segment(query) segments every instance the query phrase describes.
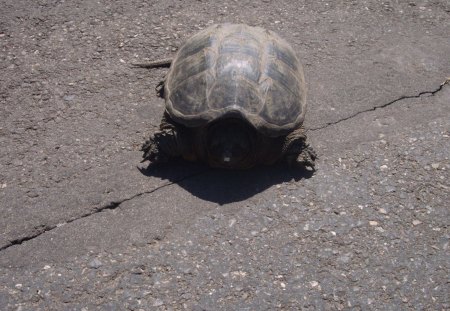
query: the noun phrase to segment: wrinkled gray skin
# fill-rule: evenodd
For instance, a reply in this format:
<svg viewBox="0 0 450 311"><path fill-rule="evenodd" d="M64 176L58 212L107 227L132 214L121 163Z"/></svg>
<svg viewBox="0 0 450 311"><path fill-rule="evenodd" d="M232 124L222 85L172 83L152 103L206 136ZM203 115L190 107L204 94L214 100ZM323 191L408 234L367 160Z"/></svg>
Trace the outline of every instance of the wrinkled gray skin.
<svg viewBox="0 0 450 311"><path fill-rule="evenodd" d="M232 169L245 169L261 164L269 165L281 159L289 164L314 169L315 153L307 143L303 123L306 106L306 91L302 67L291 47L282 39L274 33L261 28L244 25L225 24L212 26L193 36L181 48L172 62L169 72L164 82L159 85L159 95L166 99L166 110L160 126L160 131L156 133L143 145L144 159L154 164L166 162L175 157L182 157L191 161L202 161L213 167ZM168 59L138 66L148 68L169 65Z"/></svg>

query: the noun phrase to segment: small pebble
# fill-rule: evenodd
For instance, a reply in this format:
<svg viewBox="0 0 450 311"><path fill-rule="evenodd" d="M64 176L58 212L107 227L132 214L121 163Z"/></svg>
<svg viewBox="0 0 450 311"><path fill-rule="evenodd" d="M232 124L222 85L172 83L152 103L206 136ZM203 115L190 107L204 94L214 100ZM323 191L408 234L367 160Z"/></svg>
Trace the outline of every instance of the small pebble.
<svg viewBox="0 0 450 311"><path fill-rule="evenodd" d="M376 231L382 233L386 231L381 227L376 227L375 229Z"/></svg>
<svg viewBox="0 0 450 311"><path fill-rule="evenodd" d="M97 258L93 259L89 264L89 267L95 269L97 269L103 265L101 261L98 259Z"/></svg>
<svg viewBox="0 0 450 311"><path fill-rule="evenodd" d="M396 191L396 187L392 186L386 186L386 192L391 193Z"/></svg>
<svg viewBox="0 0 450 311"><path fill-rule="evenodd" d="M233 218L229 220L229 224L228 225L230 228L234 226L236 222L236 219Z"/></svg>
<svg viewBox="0 0 450 311"><path fill-rule="evenodd" d="M160 299L155 299L155 302L154 300L153 306L157 307L160 306L164 305L164 302Z"/></svg>
<svg viewBox="0 0 450 311"><path fill-rule="evenodd" d="M420 220L413 220L412 222L414 226L419 225L422 223Z"/></svg>
<svg viewBox="0 0 450 311"><path fill-rule="evenodd" d="M337 258L337 261L343 263L349 263L351 258L350 257L348 254L344 254L346 255L343 255Z"/></svg>
<svg viewBox="0 0 450 311"><path fill-rule="evenodd" d="M377 226L378 224L378 222L376 221L369 221L369 225L372 226Z"/></svg>
<svg viewBox="0 0 450 311"><path fill-rule="evenodd" d="M75 99L75 95L66 95L62 98L66 101L71 101Z"/></svg>
<svg viewBox="0 0 450 311"><path fill-rule="evenodd" d="M439 163L432 163L431 166L433 169L438 169L439 167Z"/></svg>
<svg viewBox="0 0 450 311"><path fill-rule="evenodd" d="M383 171L384 171L388 170L388 166L386 165L382 165L381 167L380 165L380 170Z"/></svg>

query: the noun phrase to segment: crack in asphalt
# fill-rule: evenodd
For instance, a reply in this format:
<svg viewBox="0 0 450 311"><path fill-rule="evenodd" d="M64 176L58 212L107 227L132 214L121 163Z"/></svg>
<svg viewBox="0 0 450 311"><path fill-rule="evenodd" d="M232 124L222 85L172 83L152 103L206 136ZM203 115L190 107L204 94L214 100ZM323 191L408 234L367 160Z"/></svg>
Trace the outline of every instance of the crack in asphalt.
<svg viewBox="0 0 450 311"><path fill-rule="evenodd" d="M206 169L184 177L179 179L159 186L151 190L139 193L136 194L118 201L113 201L90 212L69 220L64 223L56 225L48 226L43 225L36 233L10 241L8 245L0 247L0 252L14 246L23 244L23 243L38 237L41 235L51 231L63 225L74 222L81 219L86 218L106 210L114 210L124 203L146 194L151 194L161 189L202 174L210 170ZM450 84L450 78L447 78L438 88L432 91L425 91L421 92L416 95L405 95L382 105L377 106L357 112L349 116L333 122L326 123L325 125L315 128L308 129L310 131L314 131L321 130L353 118L361 114L378 110L392 105L397 102L407 99L419 98L425 95L433 96L437 93L441 91L446 84Z"/></svg>
<svg viewBox="0 0 450 311"><path fill-rule="evenodd" d="M450 78L447 78L438 88L432 91L423 91L415 95L404 95L387 103L364 110L355 113L351 115L338 120L333 122L329 122L322 126L314 128L310 128L309 131L314 131L321 130L333 125L346 121L355 117L361 114L378 110L392 105L399 101L407 99L419 98L425 95L433 96L437 93L441 91L445 85L450 83Z"/></svg>
<svg viewBox="0 0 450 311"><path fill-rule="evenodd" d="M5 250L11 247L23 244L23 243L38 237L43 234L44 234L64 225L74 222L81 219L86 218L98 213L102 212L106 210L113 210L117 208L122 204L129 201L146 194L150 194L155 192L163 188L170 186L199 175L206 173L210 169L206 169L183 177L174 181L164 184L150 190L135 194L131 196L118 201L113 201L90 212L80 215L75 218L70 219L63 223L57 225L45 226L41 226L38 231L30 235L16 239L11 241L6 245L0 248L0 252Z"/></svg>

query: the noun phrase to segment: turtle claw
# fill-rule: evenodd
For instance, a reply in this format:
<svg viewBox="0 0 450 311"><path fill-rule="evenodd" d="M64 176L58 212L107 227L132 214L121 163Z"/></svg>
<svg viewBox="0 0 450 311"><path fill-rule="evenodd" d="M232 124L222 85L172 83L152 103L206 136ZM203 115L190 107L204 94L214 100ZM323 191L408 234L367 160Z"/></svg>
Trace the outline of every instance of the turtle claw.
<svg viewBox="0 0 450 311"><path fill-rule="evenodd" d="M141 149L144 153L142 162L149 161L151 165L159 164L168 162L169 158L169 156L161 150L160 151L159 145L156 140L154 136L144 143Z"/></svg>
<svg viewBox="0 0 450 311"><path fill-rule="evenodd" d="M308 145L307 145L298 156L295 162L297 166L299 166L306 169L307 170L311 171L315 171L315 160L317 159L317 155L315 151Z"/></svg>
<svg viewBox="0 0 450 311"><path fill-rule="evenodd" d="M292 153L285 156L286 161L291 168L295 168L295 167L308 170L309 171L315 171L315 161L317 157L317 155L315 151L309 145L305 145L301 150L299 153Z"/></svg>
<svg viewBox="0 0 450 311"><path fill-rule="evenodd" d="M284 157L290 168L291 167L296 167L310 171L315 171L315 161L317 157L316 153L313 149L306 141L305 129L301 125L301 127L294 131L286 137L285 146L283 147L284 151L283 150Z"/></svg>
<svg viewBox="0 0 450 311"><path fill-rule="evenodd" d="M177 127L172 124L166 116L164 116L161 122L160 131L156 132L152 137L143 144L141 149L144 153L143 158L143 162L147 161L147 160L151 162L150 165L160 164L169 162L171 158L177 157L182 155L182 151L178 135L178 131Z"/></svg>
<svg viewBox="0 0 450 311"><path fill-rule="evenodd" d="M155 88L155 90L157 94L158 97L163 98L164 98L164 86L165 82L164 81L160 81Z"/></svg>

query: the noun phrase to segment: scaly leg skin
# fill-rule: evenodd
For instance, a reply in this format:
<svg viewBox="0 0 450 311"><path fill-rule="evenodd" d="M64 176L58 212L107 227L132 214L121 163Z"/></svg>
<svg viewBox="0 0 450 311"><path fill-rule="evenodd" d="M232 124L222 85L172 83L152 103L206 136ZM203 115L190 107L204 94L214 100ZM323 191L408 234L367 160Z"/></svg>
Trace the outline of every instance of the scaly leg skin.
<svg viewBox="0 0 450 311"><path fill-rule="evenodd" d="M290 167L297 166L308 170L315 171L315 160L317 156L315 152L312 148L306 141L305 129L302 125L300 128L296 130L291 133L286 137L285 142L283 149L283 154L286 161Z"/></svg>
<svg viewBox="0 0 450 311"><path fill-rule="evenodd" d="M148 140L144 143L141 149L144 153L142 162L149 160L151 163L151 165L155 165L168 162L170 158L181 156L183 151L179 139L179 130L176 125L171 122L168 116L164 115L160 127L160 131L156 133Z"/></svg>
<svg viewBox="0 0 450 311"><path fill-rule="evenodd" d="M152 165L164 163L168 162L171 156L166 150L165 146L171 145L173 141L173 132L164 130L159 132L155 133L156 134L144 143L141 149L144 153L142 162L149 160Z"/></svg>
<svg viewBox="0 0 450 311"><path fill-rule="evenodd" d="M165 93L164 92L165 81L160 81L155 88L156 92L158 97L163 98L164 98Z"/></svg>

